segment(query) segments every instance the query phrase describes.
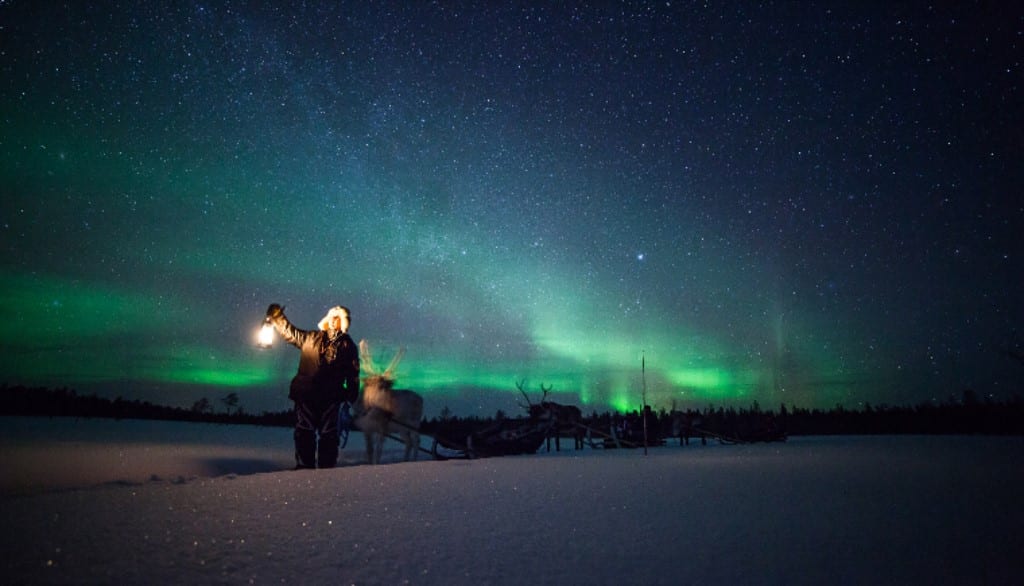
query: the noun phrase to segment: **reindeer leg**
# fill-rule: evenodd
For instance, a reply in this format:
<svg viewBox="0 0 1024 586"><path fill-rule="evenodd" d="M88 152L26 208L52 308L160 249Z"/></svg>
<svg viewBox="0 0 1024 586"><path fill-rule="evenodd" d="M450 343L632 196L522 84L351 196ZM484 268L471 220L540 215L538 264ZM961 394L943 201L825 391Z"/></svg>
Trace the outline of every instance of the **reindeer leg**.
<svg viewBox="0 0 1024 586"><path fill-rule="evenodd" d="M377 440L375 446L375 464L381 464L383 445L389 432L389 429L385 421L382 425L377 437Z"/></svg>
<svg viewBox="0 0 1024 586"><path fill-rule="evenodd" d="M403 459L407 462L411 460L411 449L412 445L410 436L408 430L404 430L400 433L404 446L404 454Z"/></svg>
<svg viewBox="0 0 1024 586"><path fill-rule="evenodd" d="M373 464L373 454L374 436L372 433L367 431L368 432L364 432L364 436L367 462L369 464Z"/></svg>
<svg viewBox="0 0 1024 586"><path fill-rule="evenodd" d="M408 430L403 430L402 434L404 445L404 461L412 461L412 440L410 434Z"/></svg>
<svg viewBox="0 0 1024 586"><path fill-rule="evenodd" d="M410 435L412 454L412 460L414 461L418 460L418 456L420 449L420 435L418 431L411 431Z"/></svg>

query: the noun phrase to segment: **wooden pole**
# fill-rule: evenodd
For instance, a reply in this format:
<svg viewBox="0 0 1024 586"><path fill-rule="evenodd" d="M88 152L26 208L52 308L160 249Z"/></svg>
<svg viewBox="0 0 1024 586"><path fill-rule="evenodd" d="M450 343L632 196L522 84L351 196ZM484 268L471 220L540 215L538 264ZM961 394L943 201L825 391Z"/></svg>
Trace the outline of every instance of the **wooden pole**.
<svg viewBox="0 0 1024 586"><path fill-rule="evenodd" d="M642 401L641 412L643 424L644 450L644 456L648 455L648 439L647 420L646 416L647 412L646 403L646 391L645 368L645 354L642 350Z"/></svg>

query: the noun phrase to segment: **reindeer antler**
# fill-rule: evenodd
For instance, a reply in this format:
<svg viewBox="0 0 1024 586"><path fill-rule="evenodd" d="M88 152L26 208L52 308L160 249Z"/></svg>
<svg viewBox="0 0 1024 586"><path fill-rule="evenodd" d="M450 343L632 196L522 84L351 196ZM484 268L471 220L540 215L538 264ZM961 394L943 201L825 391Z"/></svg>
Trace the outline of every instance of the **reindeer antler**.
<svg viewBox="0 0 1024 586"><path fill-rule="evenodd" d="M361 367L369 376L381 376L387 379L393 379L395 371L405 352L405 348L401 347L391 361L385 370L380 371L374 361L371 353L369 343L363 338L359 343Z"/></svg>
<svg viewBox="0 0 1024 586"><path fill-rule="evenodd" d="M548 394L552 389L554 384L550 385L549 385L545 388L544 384L542 382L540 386L540 387L542 391L542 404L546 398Z"/></svg>
<svg viewBox="0 0 1024 586"><path fill-rule="evenodd" d="M379 371L377 369L373 361L368 342L363 338L359 343L360 358L361 364L361 369L365 371L372 376L377 375Z"/></svg>
<svg viewBox="0 0 1024 586"><path fill-rule="evenodd" d="M527 401L527 406L523 406L528 409L532 404L525 390L526 378L521 381L517 381L515 384L516 387L524 397Z"/></svg>
<svg viewBox="0 0 1024 586"><path fill-rule="evenodd" d="M388 366L385 370L383 374L386 378L394 378L394 373L396 369L398 364L403 357L405 352L405 347L400 347L398 351L391 361Z"/></svg>

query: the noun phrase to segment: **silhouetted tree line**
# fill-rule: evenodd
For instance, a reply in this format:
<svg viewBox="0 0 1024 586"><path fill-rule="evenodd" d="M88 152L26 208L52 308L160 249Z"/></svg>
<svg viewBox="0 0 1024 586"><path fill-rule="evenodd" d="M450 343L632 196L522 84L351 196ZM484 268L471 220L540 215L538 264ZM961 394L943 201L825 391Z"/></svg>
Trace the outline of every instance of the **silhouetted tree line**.
<svg viewBox="0 0 1024 586"><path fill-rule="evenodd" d="M66 388L52 389L47 388L3 385L0 389L0 415L43 416L60 416L94 418L165 420L200 422L245 424L289 427L294 425L293 411L267 412L260 414L249 414L240 406L237 394L231 393L220 399L225 409L218 412L207 398L196 401L191 408L170 407L137 400L127 400L121 397L113 399L78 394L75 390Z"/></svg>
<svg viewBox="0 0 1024 586"><path fill-rule="evenodd" d="M677 433L680 414L685 415L693 437L698 437L701 430L728 437L745 438L769 426L784 431L787 435L954 434L1024 435L1024 401L1019 397L1003 402L979 399L973 391L967 390L960 399L940 403L928 402L909 407L866 404L856 411L839 405L829 410L781 406L778 411L763 410L756 401L749 408L717 407L672 412L647 410L647 428L652 438L670 438ZM200 399L189 408L163 406L137 400L111 399L79 394L75 390L3 385L0 389L0 415L55 416L99 418L167 420L291 427L295 424L292 410L254 414L245 412L234 392L218 400L225 407L220 411L207 399ZM423 422L423 432L429 434L443 433L450 437L462 437L507 416L500 411L488 418L476 416L458 417L445 407L439 416ZM640 421L640 412L624 414L592 412L582 423L604 428L621 421Z"/></svg>
<svg viewBox="0 0 1024 586"><path fill-rule="evenodd" d="M861 410L849 410L840 405L828 411L812 410L795 408L788 410L783 407L780 411L780 423L793 435L880 434L965 434L1024 435L1024 403L1019 396L1004 402L988 400L979 400L973 391L965 391L959 401L951 400L943 403L925 402L912 407L890 406L873 406L867 403Z"/></svg>
<svg viewBox="0 0 1024 586"><path fill-rule="evenodd" d="M927 402L912 406L873 406L869 404L858 410L851 410L839 405L830 410L810 409L780 405L778 411L763 410L756 401L748 408L722 407L709 406L704 409L689 409L675 412L647 409L647 423L649 437L654 439L676 437L682 427L688 431L691 438L699 438L702 432L707 432L707 437L721 436L743 440L762 437L778 430L786 435L958 434L1024 435L1024 403L1019 396L1005 402L978 399L974 391L964 391L960 400L950 400L944 403ZM448 432L457 437L492 423L493 419L454 416L446 409L440 416L424 422L424 432ZM642 421L639 411L624 414L592 412L582 423L606 430L613 425L629 423L635 436ZM680 426L680 415L685 424Z"/></svg>

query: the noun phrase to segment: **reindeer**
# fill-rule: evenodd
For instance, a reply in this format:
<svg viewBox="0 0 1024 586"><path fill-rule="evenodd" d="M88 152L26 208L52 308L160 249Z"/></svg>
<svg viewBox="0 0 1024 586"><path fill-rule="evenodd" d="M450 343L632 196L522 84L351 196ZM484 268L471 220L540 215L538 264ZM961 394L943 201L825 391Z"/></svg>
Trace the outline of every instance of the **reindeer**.
<svg viewBox="0 0 1024 586"><path fill-rule="evenodd" d="M547 443L550 452L550 439L554 436L556 451L560 451L560 437L568 435L574 438L574 449L582 449L584 442L584 428L582 424L582 412L578 407L571 405L565 405L545 400L552 387L541 384L542 395L540 404L532 404L524 388L525 380L516 383L516 387L528 401L526 407L531 419L547 420L552 422Z"/></svg>
<svg viewBox="0 0 1024 586"><path fill-rule="evenodd" d="M679 437L679 446L689 445L689 441L692 436L700 437L703 446L707 444L707 438L705 433L698 427L702 425L702 420L698 411L683 411L677 410L675 401L673 401L670 413L671 415L672 429L671 433L672 437Z"/></svg>
<svg viewBox="0 0 1024 586"><path fill-rule="evenodd" d="M402 437L405 444L404 461L417 460L419 448L419 429L423 413L423 401L421 396L413 391L394 389L394 371L405 350L399 351L385 370L381 373L373 362L369 347L365 339L359 342L362 368L369 375L364 378L361 413L354 423L364 432L366 439L367 460L371 464L380 464L384 440L392 428Z"/></svg>

